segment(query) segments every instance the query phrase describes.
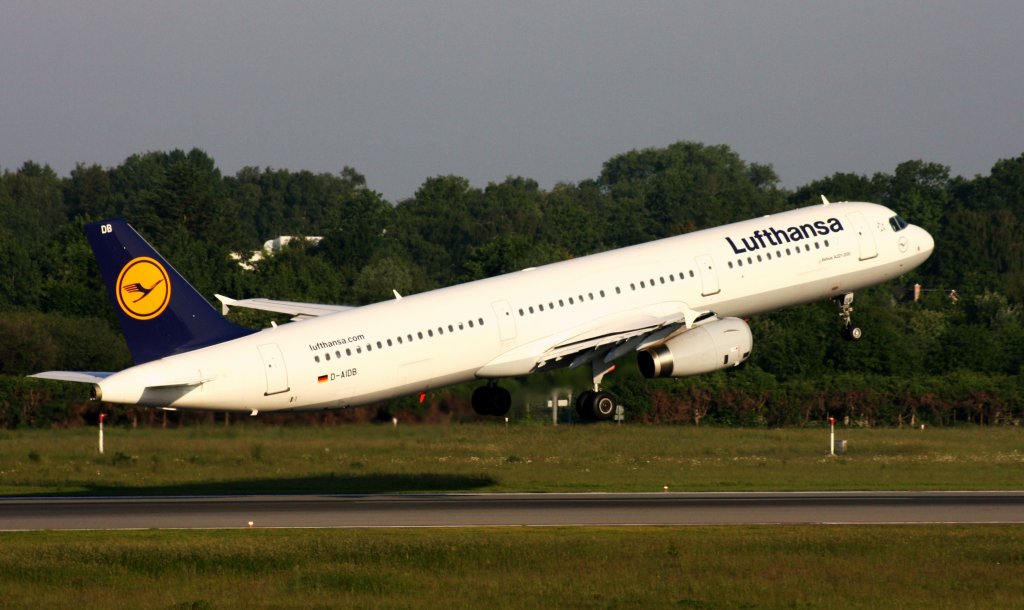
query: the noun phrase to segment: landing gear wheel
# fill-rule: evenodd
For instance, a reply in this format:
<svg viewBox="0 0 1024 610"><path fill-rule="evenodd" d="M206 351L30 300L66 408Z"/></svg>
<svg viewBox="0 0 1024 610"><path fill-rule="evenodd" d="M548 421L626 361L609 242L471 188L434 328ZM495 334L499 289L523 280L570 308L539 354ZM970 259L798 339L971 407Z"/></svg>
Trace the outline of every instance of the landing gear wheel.
<svg viewBox="0 0 1024 610"><path fill-rule="evenodd" d="M606 421L610 420L614 417L616 408L614 397L610 394L606 392L596 392L591 399L591 410L595 419L599 421Z"/></svg>
<svg viewBox="0 0 1024 610"><path fill-rule="evenodd" d="M511 396L508 390L498 386L488 385L477 388L473 393L471 399L471 404L474 410L478 415L499 416L504 416L509 412L511 405Z"/></svg>
<svg viewBox="0 0 1024 610"><path fill-rule="evenodd" d="M613 395L609 393L600 391L596 392L587 390L581 393L578 398L576 404L577 412L580 418L586 421L607 421L614 418L616 408L615 399Z"/></svg>
<svg viewBox="0 0 1024 610"><path fill-rule="evenodd" d="M511 397L510 393L507 389L496 386L493 389L493 394L491 400L491 415L498 416L505 416L509 411L511 407Z"/></svg>
<svg viewBox="0 0 1024 610"><path fill-rule="evenodd" d="M593 409L593 399L595 392L588 390L583 392L577 397L576 406L577 413L580 418L586 421L592 421L596 418Z"/></svg>
<svg viewBox="0 0 1024 610"><path fill-rule="evenodd" d="M841 334L844 339L848 341L858 341L863 337L863 332L861 327L851 326L844 327Z"/></svg>
<svg viewBox="0 0 1024 610"><path fill-rule="evenodd" d="M853 309L852 304L854 296L853 293L847 293L834 299L840 309L839 316L841 318L843 325L841 332L841 336L846 340L851 341L857 341L861 339L863 331L852 323L852 315Z"/></svg>

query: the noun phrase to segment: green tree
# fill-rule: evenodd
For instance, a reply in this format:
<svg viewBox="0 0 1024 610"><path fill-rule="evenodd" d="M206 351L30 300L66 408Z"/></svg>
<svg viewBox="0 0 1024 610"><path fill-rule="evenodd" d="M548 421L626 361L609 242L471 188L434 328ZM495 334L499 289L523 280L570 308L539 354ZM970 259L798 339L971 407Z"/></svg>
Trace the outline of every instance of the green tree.
<svg viewBox="0 0 1024 610"><path fill-rule="evenodd" d="M623 205L633 224L644 224L647 239L678 234L698 228L710 227L783 209L785 204L784 196L774 188L778 180L769 165L750 166L726 145L708 146L693 142L678 142L663 149L634 150L614 157L605 163L598 181L611 195L616 205Z"/></svg>

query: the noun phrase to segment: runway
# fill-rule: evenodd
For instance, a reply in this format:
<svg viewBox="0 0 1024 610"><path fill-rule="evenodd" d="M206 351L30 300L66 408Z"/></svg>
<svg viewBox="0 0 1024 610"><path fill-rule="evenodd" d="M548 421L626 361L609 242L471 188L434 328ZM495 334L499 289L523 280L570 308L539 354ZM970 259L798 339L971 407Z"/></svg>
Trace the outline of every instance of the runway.
<svg viewBox="0 0 1024 610"><path fill-rule="evenodd" d="M1024 492L797 492L793 493L501 494L261 496L146 497L120 498L0 498L0 530L78 530L247 528L304 528L464 527L483 526L586 526L795 524L990 523L1024 523Z"/></svg>

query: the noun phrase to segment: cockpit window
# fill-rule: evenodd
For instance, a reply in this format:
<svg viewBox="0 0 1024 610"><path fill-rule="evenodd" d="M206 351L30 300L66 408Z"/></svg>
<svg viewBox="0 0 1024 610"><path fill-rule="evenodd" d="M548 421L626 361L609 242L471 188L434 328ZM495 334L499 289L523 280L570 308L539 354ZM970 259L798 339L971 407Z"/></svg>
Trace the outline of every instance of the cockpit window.
<svg viewBox="0 0 1024 610"><path fill-rule="evenodd" d="M908 223L898 215L890 218L889 221L891 226L895 232L901 231L907 227Z"/></svg>

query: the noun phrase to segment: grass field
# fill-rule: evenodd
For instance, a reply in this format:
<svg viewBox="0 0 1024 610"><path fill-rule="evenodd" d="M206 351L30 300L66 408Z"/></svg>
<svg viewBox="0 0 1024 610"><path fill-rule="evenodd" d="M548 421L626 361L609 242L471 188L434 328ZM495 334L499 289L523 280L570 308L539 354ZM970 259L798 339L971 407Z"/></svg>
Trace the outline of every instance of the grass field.
<svg viewBox="0 0 1024 610"><path fill-rule="evenodd" d="M832 459L827 454L827 429L750 429L596 425L555 427L534 425L472 424L439 426L358 425L333 427L201 426L176 429L106 429L106 454L98 455L96 429L0 431L0 495L146 495L228 493L372 493L562 491L657 491L667 486L673 491L805 490L918 490L1021 489L1024 484L1024 430L1016 428L843 429L836 436L848 440L848 453Z"/></svg>
<svg viewBox="0 0 1024 610"><path fill-rule="evenodd" d="M1024 600L1024 527L804 526L799 527L581 528L414 530L282 530L0 533L0 606L7 608L316 608L665 608L1020 608Z"/></svg>
<svg viewBox="0 0 1024 610"><path fill-rule="evenodd" d="M818 608L1001 608L1024 607L1024 526L784 526L621 528L471 528L459 529L146 531L0 533L0 608L240 608L244 607L475 608ZM107 430L105 455L97 454L95 429L0 431L0 495L110 495L260 493L411 493L449 491L593 491L722 490L1021 489L1024 478L1024 431L1015 428L849 429L836 435L850 442L846 456L827 457L828 430L780 430L622 426L472 425L438 426L347 426L328 428L247 426Z"/></svg>

